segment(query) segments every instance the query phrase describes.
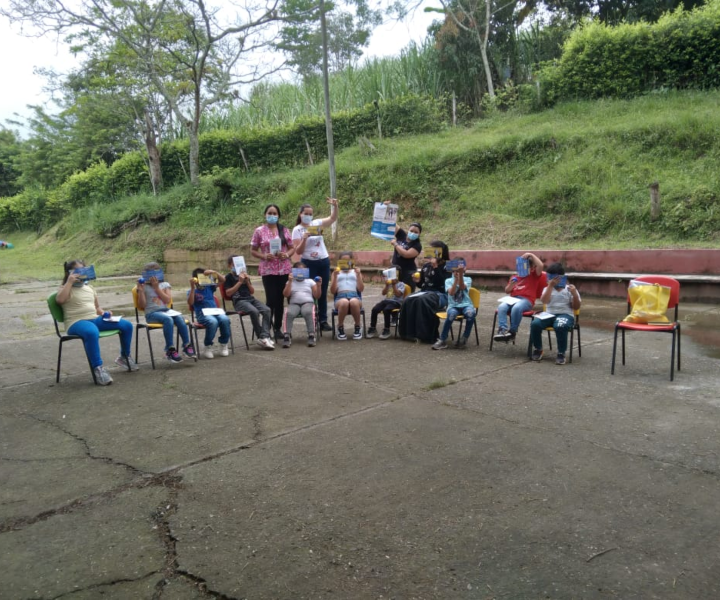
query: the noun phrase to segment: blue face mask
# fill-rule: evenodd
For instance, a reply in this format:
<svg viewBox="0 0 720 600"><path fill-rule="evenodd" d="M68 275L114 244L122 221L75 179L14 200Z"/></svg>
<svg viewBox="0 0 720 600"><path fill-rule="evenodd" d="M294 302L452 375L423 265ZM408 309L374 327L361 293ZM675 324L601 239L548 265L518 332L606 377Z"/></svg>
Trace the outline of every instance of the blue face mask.
<svg viewBox="0 0 720 600"><path fill-rule="evenodd" d="M418 233L410 232L407 235L407 239L411 241L414 241L418 239L419 238L419 234Z"/></svg>
<svg viewBox="0 0 720 600"><path fill-rule="evenodd" d="M313 219L313 215L302 214L301 219L302 224L306 225L310 225L312 223Z"/></svg>
<svg viewBox="0 0 720 600"><path fill-rule="evenodd" d="M277 224L279 219L279 215L266 215L266 220L268 224Z"/></svg>

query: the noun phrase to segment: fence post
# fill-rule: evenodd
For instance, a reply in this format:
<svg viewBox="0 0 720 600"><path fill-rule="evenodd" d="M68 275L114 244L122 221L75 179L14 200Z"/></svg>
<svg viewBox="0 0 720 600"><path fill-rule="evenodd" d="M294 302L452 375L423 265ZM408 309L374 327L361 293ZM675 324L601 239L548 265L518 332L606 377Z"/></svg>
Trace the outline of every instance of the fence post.
<svg viewBox="0 0 720 600"><path fill-rule="evenodd" d="M660 215L660 199L659 182L655 181L649 186L650 190L651 208L651 220L654 221L658 219Z"/></svg>

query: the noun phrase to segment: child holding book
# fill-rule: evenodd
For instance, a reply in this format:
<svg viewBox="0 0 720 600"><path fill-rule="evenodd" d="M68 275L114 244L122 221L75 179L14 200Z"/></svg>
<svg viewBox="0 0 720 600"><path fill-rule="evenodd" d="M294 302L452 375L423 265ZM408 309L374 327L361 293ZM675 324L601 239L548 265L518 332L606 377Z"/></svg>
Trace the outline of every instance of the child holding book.
<svg viewBox="0 0 720 600"><path fill-rule="evenodd" d="M371 315L371 322L367 332L367 338L373 338L377 333L377 323L379 315L382 311L384 319L384 326L382 331L379 336L379 339L384 340L390 337L390 333L391 319L393 311L401 308L405 295L406 284L397 278L387 279L382 292L384 299L379 302L372 308Z"/></svg>
<svg viewBox="0 0 720 600"><path fill-rule="evenodd" d="M70 335L76 335L82 338L86 354L93 370L97 385L108 386L114 381L105 368L100 354L99 339L100 331L120 329L120 339L121 353L115 361L119 366L131 371L137 371L138 367L130 355L133 330L133 325L123 318L116 322L104 319L105 312L111 313L100 308L97 292L74 271L85 266L82 260L73 260L64 263L64 278L61 286L56 295L56 303L62 307L66 332Z"/></svg>
<svg viewBox="0 0 720 600"><path fill-rule="evenodd" d="M225 277L225 294L231 298L235 310L249 315L251 320L258 345L262 348L274 351L275 345L270 333L271 323L271 311L269 307L254 297L255 290L247 271L237 274L232 270L234 265L234 256L229 256L227 262L231 270Z"/></svg>
<svg viewBox="0 0 720 600"><path fill-rule="evenodd" d="M353 336L354 341L362 339L361 316L362 303L360 295L364 289L364 284L360 270L352 266L353 253L345 250L338 255L338 268L334 270L331 276L330 291L335 299L335 308L338 312L338 322L337 339L342 341L348 339L344 329L344 320L348 313L352 315L355 325Z"/></svg>
<svg viewBox="0 0 720 600"><path fill-rule="evenodd" d="M301 275L295 276L291 273L285 286L283 294L289 301L283 321L283 348L289 348L291 344L293 321L298 315L302 315L305 321L307 330L307 344L310 348L316 345L315 330L315 324L313 316L315 300L321 296L322 282L318 276L318 281ZM308 269L303 262L297 262L293 265L293 269Z"/></svg>
<svg viewBox="0 0 720 600"><path fill-rule="evenodd" d="M568 284L564 269L561 263L554 263L547 268L547 286L543 291L540 298L545 306L544 312L533 318L530 331L533 348L531 359L536 362L542 360L543 355L542 342L542 332L548 327L552 326L555 331L557 343L556 365L566 365L566 357L568 334L574 327L574 311L579 309L581 305L580 295L574 285Z"/></svg>
<svg viewBox="0 0 720 600"><path fill-rule="evenodd" d="M162 324L165 341L165 352L167 360L173 363L182 362L182 358L175 347L173 335L176 326L183 344L183 352L187 358L196 359L196 355L190 339L188 329L183 316L178 313L173 316L168 315L172 301L171 286L169 282L158 280L157 276L152 275L148 280L140 279L136 287L138 308L144 311L147 323ZM157 262L149 262L143 268L143 272L158 272L162 269Z"/></svg>
<svg viewBox="0 0 720 600"><path fill-rule="evenodd" d="M511 277L505 288L505 293L518 300L513 303L505 302L500 304L497 310L498 316L498 333L494 336L494 340L508 342L514 340L523 317L523 312L532 310L537 298L547 284L547 279L543 269L543 262L534 254L527 252L520 257L528 261L529 273L525 276L515 275ZM508 313L510 313L510 326L507 321Z"/></svg>
<svg viewBox="0 0 720 600"><path fill-rule="evenodd" d="M446 312L447 316L441 333L436 343L432 346L433 350L447 349L447 339L450 333L453 323L458 315L462 314L465 322L465 328L464 335L459 335L455 344L456 348L465 349L470 335L475 322L476 312L468 291L472 285L472 281L470 277L465 276L465 266L463 264L456 269L452 271L452 276L446 280L445 287L448 297L448 307Z"/></svg>
<svg viewBox="0 0 720 600"><path fill-rule="evenodd" d="M195 312L196 321L205 328L204 348L203 357L207 359L214 359L213 341L219 327L220 335L218 340L220 347L220 356L225 357L229 355L228 343L230 338L230 321L226 314L208 315L204 314L203 309L217 309L214 294L217 286L225 282L224 276L215 270L200 268L195 268L192 273L188 295L188 303L190 310ZM215 278L215 283L209 284L200 284L199 275Z"/></svg>

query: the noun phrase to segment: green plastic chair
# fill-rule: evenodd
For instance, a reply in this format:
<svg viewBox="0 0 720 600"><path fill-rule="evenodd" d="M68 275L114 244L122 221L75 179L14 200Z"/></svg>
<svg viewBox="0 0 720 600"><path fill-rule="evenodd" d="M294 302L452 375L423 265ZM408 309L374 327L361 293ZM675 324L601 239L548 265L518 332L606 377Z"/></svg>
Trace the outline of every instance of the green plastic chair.
<svg viewBox="0 0 720 600"><path fill-rule="evenodd" d="M62 351L63 343L73 340L82 340L81 336L64 334L60 330L59 323L64 323L64 313L62 307L56 300L57 292L50 295L47 300L48 306L53 319L56 333L59 339L59 346L57 367L56 380L58 384L60 380L60 372ZM99 334L101 338L108 337L121 334L119 328L114 330L102 331ZM93 368L88 357L88 362L93 380L97 386L97 382Z"/></svg>

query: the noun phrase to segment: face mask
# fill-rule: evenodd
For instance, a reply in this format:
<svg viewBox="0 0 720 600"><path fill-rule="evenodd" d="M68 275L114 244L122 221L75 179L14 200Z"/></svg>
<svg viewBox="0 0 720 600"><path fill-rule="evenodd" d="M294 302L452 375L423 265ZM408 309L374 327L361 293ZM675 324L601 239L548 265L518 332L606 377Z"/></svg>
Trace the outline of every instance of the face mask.
<svg viewBox="0 0 720 600"><path fill-rule="evenodd" d="M73 282L72 287L79 288L84 286L88 284L88 282L86 281L78 281L74 283Z"/></svg>
<svg viewBox="0 0 720 600"><path fill-rule="evenodd" d="M293 279L295 279L295 281L301 282L305 280L305 277L303 276L297 276Z"/></svg>
<svg viewBox="0 0 720 600"><path fill-rule="evenodd" d="M418 233L410 232L407 235L407 239L411 240L409 241L414 241L418 239L419 238L419 234Z"/></svg>
<svg viewBox="0 0 720 600"><path fill-rule="evenodd" d="M301 220L302 224L306 225L310 225L312 223L313 219L313 215L310 215L305 214L301 215Z"/></svg>
<svg viewBox="0 0 720 600"><path fill-rule="evenodd" d="M266 215L266 220L268 224L277 224L277 223L279 219L278 215Z"/></svg>

